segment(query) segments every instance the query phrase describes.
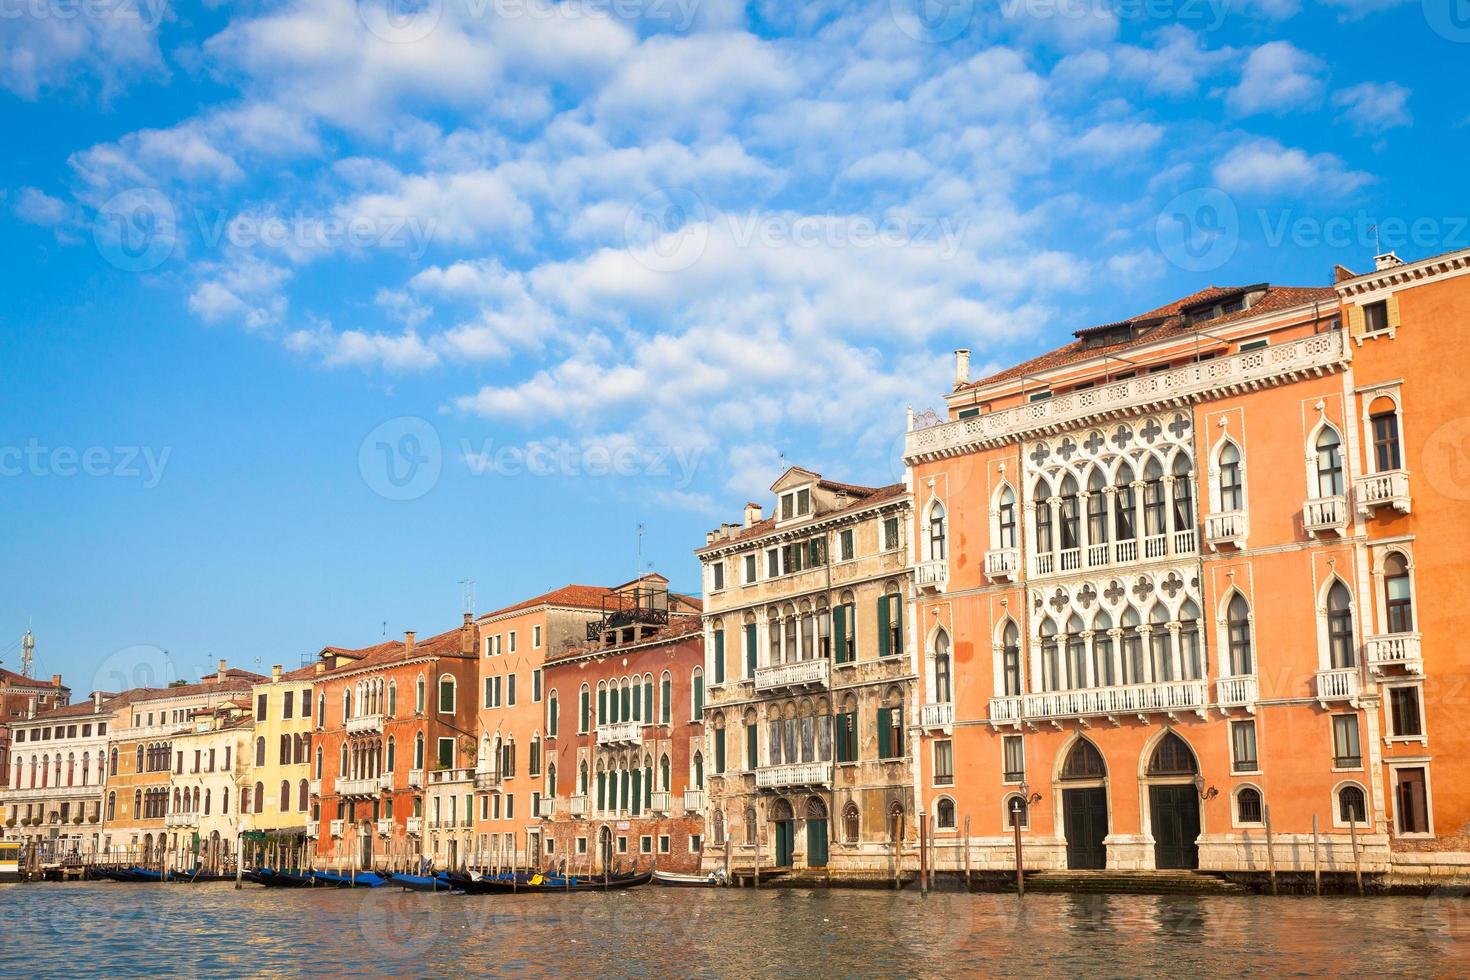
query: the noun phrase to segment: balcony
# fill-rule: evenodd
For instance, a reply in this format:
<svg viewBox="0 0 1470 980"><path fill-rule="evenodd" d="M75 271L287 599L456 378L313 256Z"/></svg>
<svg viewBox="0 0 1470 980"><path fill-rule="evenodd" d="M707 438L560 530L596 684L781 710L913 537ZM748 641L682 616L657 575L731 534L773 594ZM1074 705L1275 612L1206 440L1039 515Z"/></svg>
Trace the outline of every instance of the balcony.
<svg viewBox="0 0 1470 980"><path fill-rule="evenodd" d="M1216 681L1216 701L1220 708L1243 707L1252 712L1258 697L1258 678L1254 675L1239 675L1241 676L1222 677Z"/></svg>
<svg viewBox="0 0 1470 980"><path fill-rule="evenodd" d="M833 766L831 762L813 762L807 763L761 767L756 772L756 784L758 789L773 789L791 787L820 786L831 785ZM687 791L686 794L686 809L693 809L689 804Z"/></svg>
<svg viewBox="0 0 1470 980"><path fill-rule="evenodd" d="M1348 521L1348 511L1346 498L1341 495L1308 499L1304 502L1303 515L1304 528L1310 534L1318 536L1330 534L1345 535Z"/></svg>
<svg viewBox="0 0 1470 980"><path fill-rule="evenodd" d="M474 784L476 792L489 792L499 789L501 782L501 777L498 770L481 770L474 773Z"/></svg>
<svg viewBox="0 0 1470 980"><path fill-rule="evenodd" d="M684 793L683 801L686 812L702 813L705 807L706 795L703 790L693 789L687 789ZM828 769L830 775L830 764L826 764Z"/></svg>
<svg viewBox="0 0 1470 980"><path fill-rule="evenodd" d="M924 704L920 710L920 724L922 728L929 729L947 728L953 724L954 718L954 706L952 702Z"/></svg>
<svg viewBox="0 0 1470 980"><path fill-rule="evenodd" d="M416 788L421 789L425 786L424 777L424 769L411 769L408 774L408 784L410 788Z"/></svg>
<svg viewBox="0 0 1470 980"><path fill-rule="evenodd" d="M1018 548L1003 548L987 550L985 557L985 575L993 581L1014 581L1019 572L1020 566L1020 554Z"/></svg>
<svg viewBox="0 0 1470 980"><path fill-rule="evenodd" d="M1016 724L1020 721L1023 704L1021 696L1006 696L989 699L989 720L993 728L1003 724Z"/></svg>
<svg viewBox="0 0 1470 980"><path fill-rule="evenodd" d="M1315 677L1316 698L1324 705L1330 701L1355 701L1359 693L1359 671L1357 667L1317 671Z"/></svg>
<svg viewBox="0 0 1470 980"><path fill-rule="evenodd" d="M642 738L641 721L624 721L609 724L599 725L597 732L597 745L602 746L623 746L627 745L636 746L641 744Z"/></svg>
<svg viewBox="0 0 1470 980"><path fill-rule="evenodd" d="M338 795L346 797L374 797L381 791L381 782L378 776L364 778L350 779L338 779L335 785Z"/></svg>
<svg viewBox="0 0 1470 980"><path fill-rule="evenodd" d="M306 832L306 836L311 839L316 839L319 835L319 821L315 820L307 820L305 826Z"/></svg>
<svg viewBox="0 0 1470 980"><path fill-rule="evenodd" d="M393 822L391 818L381 818L376 821L376 832L379 836L386 837L391 837L393 830Z"/></svg>
<svg viewBox="0 0 1470 980"><path fill-rule="evenodd" d="M174 828L186 828L197 827L199 823L199 813L192 813L180 812L167 814L164 821L165 827Z"/></svg>
<svg viewBox="0 0 1470 980"><path fill-rule="evenodd" d="M331 838L341 838L343 835L345 821L342 819L332 819L329 826L330 834Z"/></svg>
<svg viewBox="0 0 1470 980"><path fill-rule="evenodd" d="M755 690L760 691L809 686L827 687L830 676L830 662L824 658L819 658L758 667L755 676Z"/></svg>
<svg viewBox="0 0 1470 980"><path fill-rule="evenodd" d="M350 735L376 733L381 733L383 728L383 716L379 714L371 714L352 718L347 720L345 725L346 733Z"/></svg>
<svg viewBox="0 0 1470 980"><path fill-rule="evenodd" d="M670 812L672 794L666 791L655 791L651 793L651 802L650 809L656 813L667 814Z"/></svg>
<svg viewBox="0 0 1470 980"><path fill-rule="evenodd" d="M915 583L918 590L940 593L944 592L948 582L948 562L942 559L922 562L917 565L915 572Z"/></svg>
<svg viewBox="0 0 1470 980"><path fill-rule="evenodd" d="M1410 501L1407 471L1400 469L1365 475L1355 480L1355 503L1360 514L1366 519L1375 508L1387 506L1402 514L1410 513Z"/></svg>
<svg viewBox="0 0 1470 980"><path fill-rule="evenodd" d="M417 837L422 835L423 825L423 818L419 816L411 816L406 819L406 832L409 836L413 836Z"/></svg>
<svg viewBox="0 0 1470 980"><path fill-rule="evenodd" d="M1369 669L1376 675L1385 673L1390 667L1403 667L1408 673L1423 674L1423 666L1420 633L1393 633L1370 636L1366 643L1366 657Z"/></svg>
<svg viewBox="0 0 1470 980"><path fill-rule="evenodd" d="M541 819L546 820L553 819L555 812L555 800L550 798L542 798L537 802L535 815Z"/></svg>
<svg viewBox="0 0 1470 980"><path fill-rule="evenodd" d="M571 816L575 818L582 818L586 816L588 808L586 795L578 795L570 797L569 804L569 811Z"/></svg>
<svg viewBox="0 0 1470 980"><path fill-rule="evenodd" d="M308 791L310 795L320 797L322 789L322 780L320 778L308 780Z"/></svg>
<svg viewBox="0 0 1470 980"><path fill-rule="evenodd" d="M1205 521L1205 536L1207 544L1215 551L1228 544L1243 549L1248 533L1248 515L1242 509L1207 515Z"/></svg>
<svg viewBox="0 0 1470 980"><path fill-rule="evenodd" d="M1122 715L1166 714L1172 716L1179 712L1192 711L1202 716L1207 702L1207 684L1203 679L1028 694L1020 698L992 699L992 725L997 723L996 702L1020 702L1020 718L1031 720L1056 720L1068 718L1101 717L1115 718Z"/></svg>
<svg viewBox="0 0 1470 980"><path fill-rule="evenodd" d="M379 788L381 792L391 792L394 788L394 774L391 772L384 772L378 776Z"/></svg>

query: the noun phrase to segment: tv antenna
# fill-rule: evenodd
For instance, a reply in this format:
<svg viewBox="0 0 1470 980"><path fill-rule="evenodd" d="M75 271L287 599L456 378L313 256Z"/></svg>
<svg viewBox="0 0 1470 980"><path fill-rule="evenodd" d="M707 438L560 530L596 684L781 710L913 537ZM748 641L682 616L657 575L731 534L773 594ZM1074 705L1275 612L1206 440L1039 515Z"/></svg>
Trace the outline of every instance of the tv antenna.
<svg viewBox="0 0 1470 980"><path fill-rule="evenodd" d="M476 580L470 579L459 580L462 592L462 597L463 611L472 614L475 610L475 588Z"/></svg>

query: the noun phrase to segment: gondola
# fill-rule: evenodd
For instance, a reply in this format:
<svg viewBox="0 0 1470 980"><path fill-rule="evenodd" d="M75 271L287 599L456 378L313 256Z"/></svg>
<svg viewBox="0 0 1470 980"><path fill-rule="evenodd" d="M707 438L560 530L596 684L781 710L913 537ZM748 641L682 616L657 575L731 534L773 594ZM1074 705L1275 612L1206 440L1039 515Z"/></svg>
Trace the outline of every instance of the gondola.
<svg viewBox="0 0 1470 980"><path fill-rule="evenodd" d="M429 876L424 876L401 873L394 873L389 876L389 884L398 885L407 890L428 892L449 891L459 887L445 874Z"/></svg>
<svg viewBox="0 0 1470 980"><path fill-rule="evenodd" d="M473 879L465 884L464 889L467 894L548 894L574 892L590 892L631 888L646 884L652 879L652 871L606 879L598 878L567 878L532 875L525 882L486 878Z"/></svg>
<svg viewBox="0 0 1470 980"><path fill-rule="evenodd" d="M685 874L655 870L652 873L654 884L669 887L723 887L728 885L728 879L723 871L711 871L707 875Z"/></svg>
<svg viewBox="0 0 1470 980"><path fill-rule="evenodd" d="M344 875L333 872L321 871L312 871L309 876L320 886L347 888L372 888L379 887L385 884L386 880L374 872L361 872L350 875Z"/></svg>

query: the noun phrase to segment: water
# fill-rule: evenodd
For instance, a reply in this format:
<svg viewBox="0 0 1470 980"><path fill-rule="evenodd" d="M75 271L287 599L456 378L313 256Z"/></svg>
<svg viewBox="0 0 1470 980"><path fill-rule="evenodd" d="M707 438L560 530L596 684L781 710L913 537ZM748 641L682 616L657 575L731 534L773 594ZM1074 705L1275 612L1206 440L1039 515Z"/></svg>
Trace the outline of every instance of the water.
<svg viewBox="0 0 1470 980"><path fill-rule="evenodd" d="M621 892L554 896L466 896L407 893L395 890L268 890L255 886L86 884L0 885L0 975L45 977L346 975L457 976L552 974L588 978L639 976L813 977L1077 974L1093 976L1288 974L1462 976L1470 973L1470 903L1462 889L1427 898L1202 897L1007 895L918 894L880 891L679 890L648 887Z"/></svg>

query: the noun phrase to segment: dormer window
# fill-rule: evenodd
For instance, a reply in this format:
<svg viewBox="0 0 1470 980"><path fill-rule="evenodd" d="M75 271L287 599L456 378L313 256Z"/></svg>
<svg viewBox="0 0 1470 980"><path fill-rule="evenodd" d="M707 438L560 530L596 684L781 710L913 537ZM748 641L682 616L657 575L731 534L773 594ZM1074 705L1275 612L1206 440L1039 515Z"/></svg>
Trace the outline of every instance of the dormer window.
<svg viewBox="0 0 1470 980"><path fill-rule="evenodd" d="M798 490L782 494L780 499L781 513L781 520L787 520L808 515L811 511L811 488L803 488Z"/></svg>

